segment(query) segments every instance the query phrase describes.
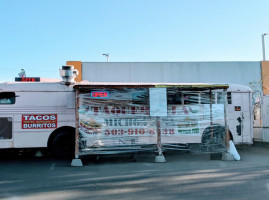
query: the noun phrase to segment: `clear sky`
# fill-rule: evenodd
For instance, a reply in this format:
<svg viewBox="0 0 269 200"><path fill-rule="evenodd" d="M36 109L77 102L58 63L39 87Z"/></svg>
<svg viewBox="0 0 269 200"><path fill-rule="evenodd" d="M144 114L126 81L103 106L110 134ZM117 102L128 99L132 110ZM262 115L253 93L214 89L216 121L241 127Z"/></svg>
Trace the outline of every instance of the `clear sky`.
<svg viewBox="0 0 269 200"><path fill-rule="evenodd" d="M27 76L54 78L59 78L59 68L71 59L85 62L105 62L106 58L101 54L110 53L110 62L166 61L262 61L262 50L261 35L269 31L269 0L263 0L126 0L5 0L0 0L0 23L1 27L0 34L0 81L13 81L18 74L21 68L25 69ZM265 39L266 55L269 60L269 34Z"/></svg>

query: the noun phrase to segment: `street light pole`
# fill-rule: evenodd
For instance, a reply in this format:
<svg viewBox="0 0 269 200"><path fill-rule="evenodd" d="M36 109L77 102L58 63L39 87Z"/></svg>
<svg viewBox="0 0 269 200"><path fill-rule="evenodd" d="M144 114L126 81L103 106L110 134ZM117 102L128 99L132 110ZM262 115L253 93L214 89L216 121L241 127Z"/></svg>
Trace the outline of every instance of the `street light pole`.
<svg viewBox="0 0 269 200"><path fill-rule="evenodd" d="M107 62L109 62L109 53L105 54L102 54L102 55L107 57Z"/></svg>
<svg viewBox="0 0 269 200"><path fill-rule="evenodd" d="M265 61L265 50L264 37L265 35L269 35L269 33L265 33L263 34L262 35L262 47L263 57L263 61Z"/></svg>

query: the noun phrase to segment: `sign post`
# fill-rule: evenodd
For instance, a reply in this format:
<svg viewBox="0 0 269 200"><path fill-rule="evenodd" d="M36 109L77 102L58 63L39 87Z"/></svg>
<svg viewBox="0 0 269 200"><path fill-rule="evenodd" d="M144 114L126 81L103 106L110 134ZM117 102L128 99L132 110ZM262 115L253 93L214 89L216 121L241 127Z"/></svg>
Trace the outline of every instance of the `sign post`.
<svg viewBox="0 0 269 200"><path fill-rule="evenodd" d="M149 89L150 105L150 116L152 116L156 117L157 135L157 142L158 154L155 158L155 162L162 163L166 162L166 160L164 156L163 155L161 143L161 127L160 116L167 116L167 101L166 88L151 88Z"/></svg>

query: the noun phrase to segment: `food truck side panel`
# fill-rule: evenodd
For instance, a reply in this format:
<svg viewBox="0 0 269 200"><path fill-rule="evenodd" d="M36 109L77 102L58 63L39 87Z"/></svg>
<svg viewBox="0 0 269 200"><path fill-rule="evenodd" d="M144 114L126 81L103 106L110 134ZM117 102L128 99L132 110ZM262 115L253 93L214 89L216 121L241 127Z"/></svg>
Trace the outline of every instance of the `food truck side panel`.
<svg viewBox="0 0 269 200"><path fill-rule="evenodd" d="M0 139L0 148L21 148L44 147L48 147L48 140L50 136L53 132L61 127L75 127L74 92L72 91L15 91L16 96L16 100L15 104L0 104L0 117L6 118L7 116L12 122L12 138Z"/></svg>
<svg viewBox="0 0 269 200"><path fill-rule="evenodd" d="M16 95L16 100L15 104L0 104L0 119L3 118L9 123L11 123L12 129L12 137L8 138L0 139L0 148L19 148L42 147L47 147L50 139L62 130L62 127L68 127L68 130L73 131L69 128L75 127L75 95L72 89L68 90L63 88L62 90L52 91L47 90L39 91L36 89L33 91L21 91L19 88L14 91ZM249 126L244 126L245 131L242 131L240 138L247 134L249 136L243 140L236 140L235 143L252 143L252 138L253 138L251 130L246 130L252 127L252 121L250 120ZM199 143L201 136L197 137L196 135L190 137L189 135L183 135L177 138L182 143ZM44 123L55 124L56 128L52 126L44 128L38 128L37 124L46 124ZM247 107L242 107L242 111L248 110L251 114L251 98ZM234 116L234 106L240 106L240 101L238 104L230 105L232 109L229 115ZM237 134L236 130L231 123L230 127L233 134ZM50 88L58 87L59 83L55 83L55 86L51 84ZM167 140L176 141L171 137L167 137ZM245 118L250 119L250 117L245 114ZM11 86L8 91L13 91ZM17 87L15 83L13 88ZM4 92L3 88L0 92ZM27 128L26 124L30 125Z"/></svg>

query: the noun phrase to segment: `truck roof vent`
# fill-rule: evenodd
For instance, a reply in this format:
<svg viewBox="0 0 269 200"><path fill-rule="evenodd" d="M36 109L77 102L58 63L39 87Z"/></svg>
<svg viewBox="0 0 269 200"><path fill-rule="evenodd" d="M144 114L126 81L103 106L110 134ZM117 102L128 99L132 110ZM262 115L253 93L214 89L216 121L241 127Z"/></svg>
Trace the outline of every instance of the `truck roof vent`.
<svg viewBox="0 0 269 200"><path fill-rule="evenodd" d="M75 84L75 80L74 80L75 78L78 74L78 70L74 69L74 66L70 65L66 65L61 67L63 68L61 69L60 70L60 76L62 77L63 81L62 80L61 84L70 85Z"/></svg>

